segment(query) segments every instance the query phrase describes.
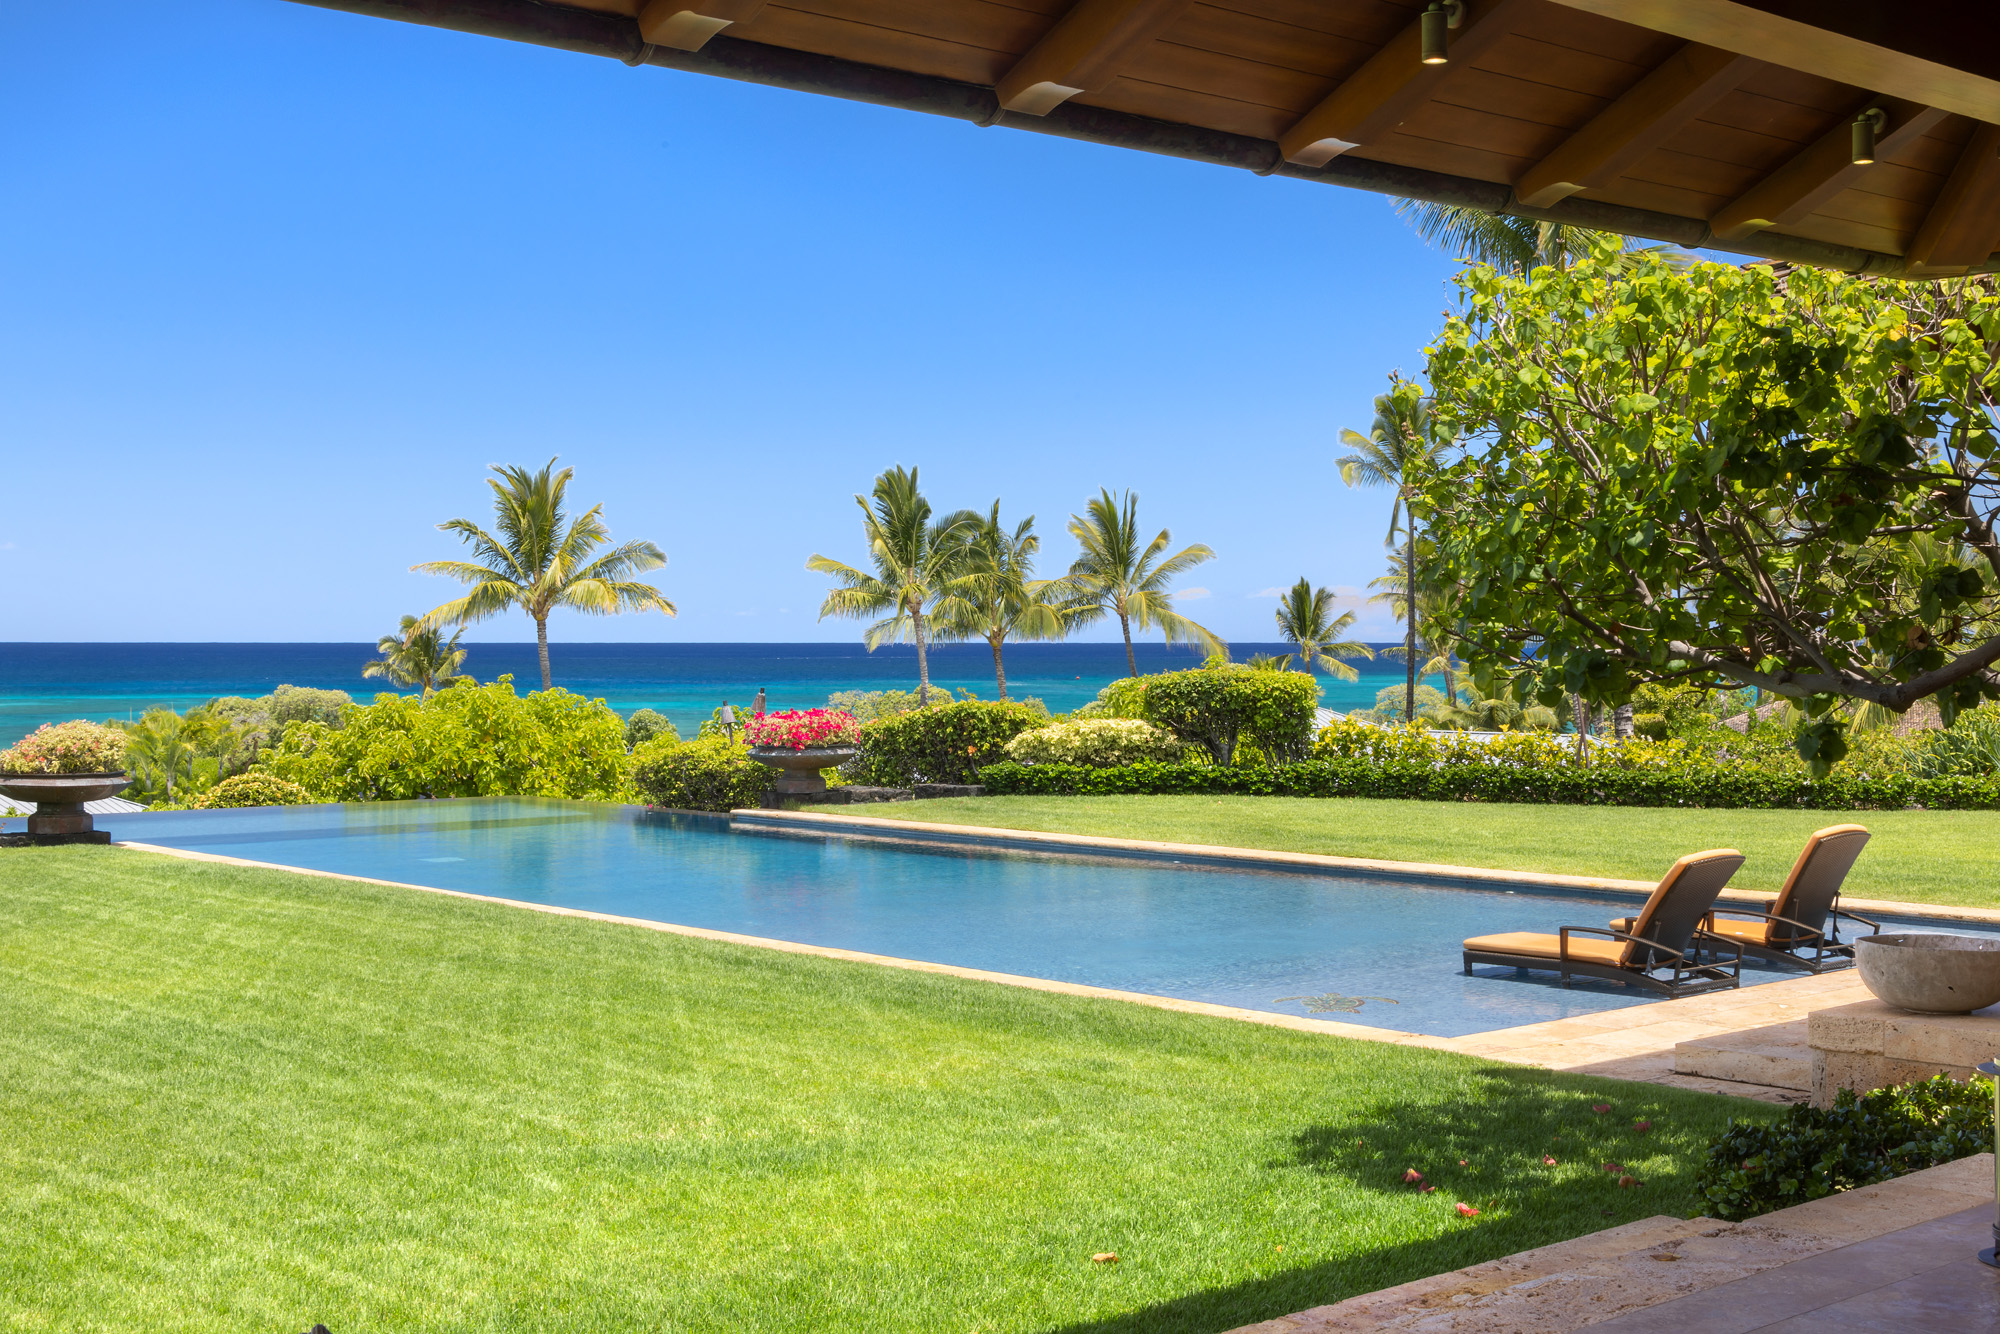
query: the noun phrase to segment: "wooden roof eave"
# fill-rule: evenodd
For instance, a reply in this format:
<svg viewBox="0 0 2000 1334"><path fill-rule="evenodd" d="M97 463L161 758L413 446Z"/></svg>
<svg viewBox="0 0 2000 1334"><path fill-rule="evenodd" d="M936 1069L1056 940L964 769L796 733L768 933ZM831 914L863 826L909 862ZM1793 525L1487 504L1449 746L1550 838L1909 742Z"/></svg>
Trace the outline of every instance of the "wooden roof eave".
<svg viewBox="0 0 2000 1334"><path fill-rule="evenodd" d="M1926 278L1900 256L1761 230L1741 240L1722 241L1704 220L1572 196L1542 208L1526 206L1507 185L1342 155L1316 167L1286 162L1276 141L1125 113L1068 101L1039 116L1006 111L991 87L718 35L692 51L648 44L632 18L535 0L295 0L306 4L501 38L618 60L630 66L650 65L944 116L982 126L996 125L1396 196L1483 209L1502 215L1581 226L1689 248L1716 248L1747 255L1867 275ZM1970 269L1970 273L2000 270L2000 255Z"/></svg>

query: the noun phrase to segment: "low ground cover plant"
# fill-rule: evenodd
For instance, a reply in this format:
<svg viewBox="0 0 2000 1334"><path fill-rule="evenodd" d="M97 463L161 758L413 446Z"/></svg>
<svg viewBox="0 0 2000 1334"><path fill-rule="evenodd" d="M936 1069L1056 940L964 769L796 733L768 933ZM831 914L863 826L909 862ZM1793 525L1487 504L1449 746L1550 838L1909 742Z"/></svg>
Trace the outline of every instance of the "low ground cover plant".
<svg viewBox="0 0 2000 1334"><path fill-rule="evenodd" d="M45 724L0 753L0 773L57 775L111 773L124 771L128 740L123 730L81 719L55 724Z"/></svg>
<svg viewBox="0 0 2000 1334"><path fill-rule="evenodd" d="M1190 746L1169 732L1143 720L1123 718L1079 718L1027 731L1015 737L1005 748L1009 760L1019 764L1075 764L1091 766L1117 766L1147 761L1178 762L1185 758Z"/></svg>
<svg viewBox="0 0 2000 1334"><path fill-rule="evenodd" d="M1018 735L1049 723L1047 712L1026 703L959 701L877 719L861 727L862 755L843 771L851 782L879 786L909 786L915 783L976 784L980 769L1006 759L1006 745Z"/></svg>
<svg viewBox="0 0 2000 1334"><path fill-rule="evenodd" d="M647 805L670 809L726 812L734 809L758 807L776 782L776 771L750 757L747 746L720 736L707 736L684 742L664 737L644 745L633 754L632 784Z"/></svg>
<svg viewBox="0 0 2000 1334"><path fill-rule="evenodd" d="M378 695L373 705L344 707L339 728L315 721L292 723L264 765L265 771L305 789L315 801L357 801L507 795L619 800L628 791L625 723L606 704L557 688L518 696L508 675L488 685L455 687L426 696Z"/></svg>
<svg viewBox="0 0 2000 1334"><path fill-rule="evenodd" d="M266 772L257 771L232 776L222 780L188 805L192 809L216 809L309 804L313 799L304 787Z"/></svg>
<svg viewBox="0 0 2000 1334"><path fill-rule="evenodd" d="M1992 1081L1979 1078L1961 1083L1941 1073L1927 1080L1879 1089L1857 1097L1852 1090L1841 1089L1830 1109L1794 1104L1776 1123L1734 1122L1710 1147L1695 1181L1708 1213L1729 1220L1743 1219L1992 1150L1994 1143L1994 1091Z"/></svg>

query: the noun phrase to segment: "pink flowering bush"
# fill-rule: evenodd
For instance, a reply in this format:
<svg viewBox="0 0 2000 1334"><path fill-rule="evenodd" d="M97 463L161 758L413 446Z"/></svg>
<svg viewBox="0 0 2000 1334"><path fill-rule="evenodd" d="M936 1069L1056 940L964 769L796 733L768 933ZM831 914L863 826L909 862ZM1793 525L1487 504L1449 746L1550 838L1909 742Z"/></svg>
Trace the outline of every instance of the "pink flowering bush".
<svg viewBox="0 0 2000 1334"><path fill-rule="evenodd" d="M750 746L798 750L857 747L861 737L860 725L853 715L844 711L817 708L803 711L794 710L758 715L744 723L744 738Z"/></svg>
<svg viewBox="0 0 2000 1334"><path fill-rule="evenodd" d="M45 724L7 750L0 750L0 773L35 774L88 774L121 772L125 765L127 738L123 730L83 720L76 720L55 724Z"/></svg>

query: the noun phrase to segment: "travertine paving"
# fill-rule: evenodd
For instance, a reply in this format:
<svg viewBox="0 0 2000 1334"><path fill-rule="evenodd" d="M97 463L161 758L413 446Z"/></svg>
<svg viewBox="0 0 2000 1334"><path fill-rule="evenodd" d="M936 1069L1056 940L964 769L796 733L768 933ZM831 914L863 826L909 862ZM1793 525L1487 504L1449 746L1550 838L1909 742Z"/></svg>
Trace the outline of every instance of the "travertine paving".
<svg viewBox="0 0 2000 1334"><path fill-rule="evenodd" d="M1849 1299L1870 1298L1889 1321L1861 1328L1985 1330L1993 1326L1969 1322L1956 1325L1913 1323L1922 1308L1922 1294L1890 1292L1898 1280L1948 1258L1925 1233L1928 1251L1901 1234L1946 1220L1948 1234L1964 1225L1949 1221L1971 1209L1990 1222L1994 1188L1994 1156L1986 1154L1739 1223L1662 1216L1246 1327L1234 1334L1559 1334L1587 1327L1686 1333L1763 1328L1761 1324L1717 1323L1733 1285L1755 1286L1756 1306L1743 1291L1742 1313L1809 1310ZM1828 1284L1828 1273L1861 1271L1855 1248L1886 1239L1869 1261L1872 1285L1849 1281L1845 1290ZM1990 1271L1992 1296L2000 1299L2000 1271ZM1822 1328L1857 1328L1831 1321Z"/></svg>

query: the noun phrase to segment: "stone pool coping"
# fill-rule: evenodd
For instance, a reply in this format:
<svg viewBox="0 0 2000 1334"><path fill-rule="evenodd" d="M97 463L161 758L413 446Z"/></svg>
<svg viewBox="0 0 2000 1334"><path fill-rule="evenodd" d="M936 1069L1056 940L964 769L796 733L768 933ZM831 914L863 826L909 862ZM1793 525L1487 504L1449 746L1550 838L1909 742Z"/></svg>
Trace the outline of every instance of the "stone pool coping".
<svg viewBox="0 0 2000 1334"><path fill-rule="evenodd" d="M1490 884L1560 888L1645 897L1656 887L1653 882L1277 851L1202 844L1185 844L1131 839L797 811L738 809L729 813L732 826L861 835L937 844L991 847L1017 851L1109 853L1136 859L1264 869L1339 871L1379 877L1421 878ZM2000 909L1842 897L1842 906L1853 911L2000 925ZM1721 897L1726 901L1763 903L1773 898L1773 892L1726 889Z"/></svg>

